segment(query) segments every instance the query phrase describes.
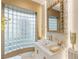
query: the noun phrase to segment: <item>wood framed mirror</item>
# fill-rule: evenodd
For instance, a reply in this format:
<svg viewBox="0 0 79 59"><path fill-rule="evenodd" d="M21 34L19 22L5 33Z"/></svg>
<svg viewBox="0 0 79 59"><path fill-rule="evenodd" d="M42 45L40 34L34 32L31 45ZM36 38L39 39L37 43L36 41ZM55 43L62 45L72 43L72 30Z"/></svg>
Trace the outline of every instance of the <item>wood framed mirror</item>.
<svg viewBox="0 0 79 59"><path fill-rule="evenodd" d="M47 27L48 32L62 32L63 34L64 30L64 4L63 0L61 1L57 0L57 2L56 0L50 8L48 8L48 14Z"/></svg>

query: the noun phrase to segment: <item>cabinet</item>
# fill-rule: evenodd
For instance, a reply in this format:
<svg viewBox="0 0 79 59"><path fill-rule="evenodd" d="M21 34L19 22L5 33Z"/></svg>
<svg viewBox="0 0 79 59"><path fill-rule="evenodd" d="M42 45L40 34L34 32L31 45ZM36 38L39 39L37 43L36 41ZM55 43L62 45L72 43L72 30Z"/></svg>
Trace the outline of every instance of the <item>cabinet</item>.
<svg viewBox="0 0 79 59"><path fill-rule="evenodd" d="M55 54L52 52L52 54L47 53L46 51L42 50L43 49L38 46L35 46L35 59L65 59L65 53L67 53L63 50Z"/></svg>
<svg viewBox="0 0 79 59"><path fill-rule="evenodd" d="M68 52L68 59L78 59L78 55L77 51L73 51L70 47L69 49Z"/></svg>
<svg viewBox="0 0 79 59"><path fill-rule="evenodd" d="M35 48L35 59L43 59L43 55L44 56L41 50L37 48Z"/></svg>

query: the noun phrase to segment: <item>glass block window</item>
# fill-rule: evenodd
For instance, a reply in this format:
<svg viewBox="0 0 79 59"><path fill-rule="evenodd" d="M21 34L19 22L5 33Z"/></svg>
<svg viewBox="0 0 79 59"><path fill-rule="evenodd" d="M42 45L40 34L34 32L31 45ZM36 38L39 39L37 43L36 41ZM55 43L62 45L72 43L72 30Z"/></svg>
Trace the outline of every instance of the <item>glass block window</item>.
<svg viewBox="0 0 79 59"><path fill-rule="evenodd" d="M53 16L49 16L48 27L49 25L49 30L52 31L57 31L57 17Z"/></svg>
<svg viewBox="0 0 79 59"><path fill-rule="evenodd" d="M5 5L4 10L4 15L6 20L5 29L5 54L13 51L19 49L31 47L33 46L33 42L35 42L35 23L36 17L35 12L34 12L30 10L24 9L9 5Z"/></svg>

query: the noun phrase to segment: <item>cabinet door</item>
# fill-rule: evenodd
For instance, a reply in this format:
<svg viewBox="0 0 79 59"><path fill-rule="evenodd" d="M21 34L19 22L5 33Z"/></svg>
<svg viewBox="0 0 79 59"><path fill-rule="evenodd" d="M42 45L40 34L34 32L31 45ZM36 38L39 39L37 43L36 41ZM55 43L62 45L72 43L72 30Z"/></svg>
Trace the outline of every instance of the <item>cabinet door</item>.
<svg viewBox="0 0 79 59"><path fill-rule="evenodd" d="M39 48L37 48L39 47L35 48L35 58L38 59L45 59L45 55L43 51Z"/></svg>
<svg viewBox="0 0 79 59"><path fill-rule="evenodd" d="M35 59L39 59L38 52L38 50L35 46Z"/></svg>

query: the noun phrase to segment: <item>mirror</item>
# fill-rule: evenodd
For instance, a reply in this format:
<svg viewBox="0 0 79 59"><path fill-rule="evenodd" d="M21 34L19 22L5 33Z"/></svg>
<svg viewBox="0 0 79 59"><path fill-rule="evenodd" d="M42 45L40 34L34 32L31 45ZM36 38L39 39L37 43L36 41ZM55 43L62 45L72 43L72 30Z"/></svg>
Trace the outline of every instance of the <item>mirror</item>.
<svg viewBox="0 0 79 59"><path fill-rule="evenodd" d="M54 2L52 6L49 8L48 9L48 21L47 19L48 27L47 28L48 32L62 32L63 34L64 30L64 16L63 18L64 14L63 12L64 10L63 11L64 7L63 1L59 1L59 0L55 2Z"/></svg>

